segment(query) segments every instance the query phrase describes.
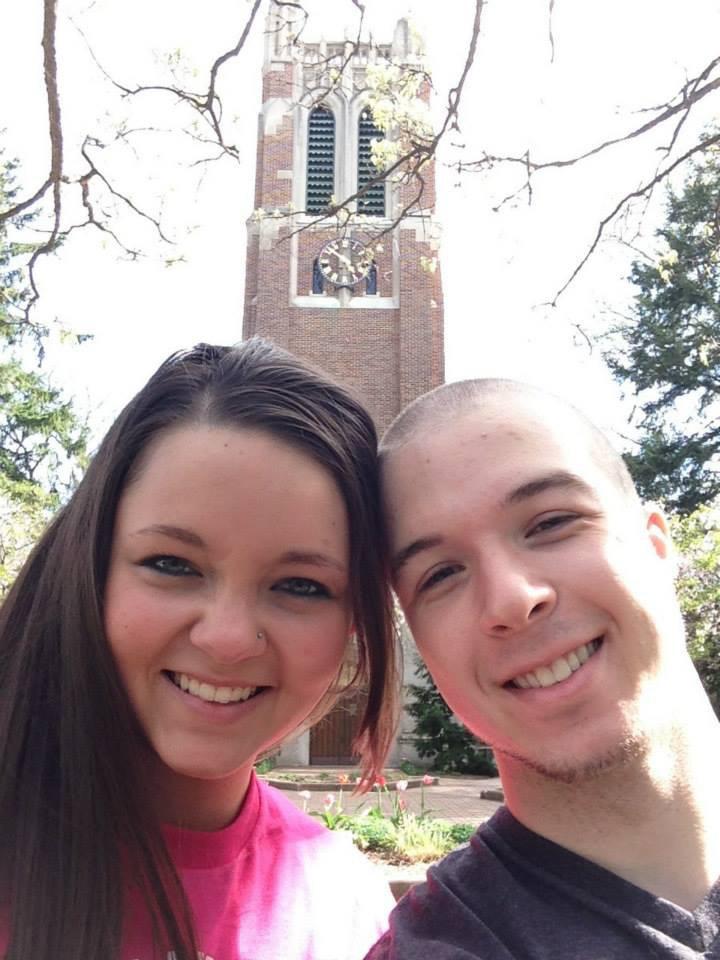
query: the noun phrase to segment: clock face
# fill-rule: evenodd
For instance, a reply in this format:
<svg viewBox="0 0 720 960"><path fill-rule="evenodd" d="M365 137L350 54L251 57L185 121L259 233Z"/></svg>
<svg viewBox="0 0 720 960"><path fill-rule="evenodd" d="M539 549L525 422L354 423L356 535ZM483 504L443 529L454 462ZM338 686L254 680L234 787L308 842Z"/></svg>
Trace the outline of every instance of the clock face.
<svg viewBox="0 0 720 960"><path fill-rule="evenodd" d="M318 259L318 266L324 277L337 287L352 287L367 275L372 262L372 257L368 249L359 241L346 238L337 238L324 245L320 252Z"/></svg>

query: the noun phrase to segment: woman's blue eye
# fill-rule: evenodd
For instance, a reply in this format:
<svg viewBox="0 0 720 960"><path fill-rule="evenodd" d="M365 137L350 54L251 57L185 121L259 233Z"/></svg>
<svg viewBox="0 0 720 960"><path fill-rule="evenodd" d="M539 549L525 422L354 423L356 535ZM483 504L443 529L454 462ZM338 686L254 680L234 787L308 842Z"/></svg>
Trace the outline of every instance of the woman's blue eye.
<svg viewBox="0 0 720 960"><path fill-rule="evenodd" d="M142 561L142 565L163 574L176 577L194 575L196 574L195 569L186 561L181 558L170 555L156 555L148 558Z"/></svg>
<svg viewBox="0 0 720 960"><path fill-rule="evenodd" d="M421 585L420 590L424 591L431 588L451 576L458 571L459 566L455 565L448 565L435 570Z"/></svg>
<svg viewBox="0 0 720 960"><path fill-rule="evenodd" d="M273 589L288 593L294 596L313 598L316 597L325 597L329 596L329 591L325 586L314 580L301 577L291 577L280 581Z"/></svg>

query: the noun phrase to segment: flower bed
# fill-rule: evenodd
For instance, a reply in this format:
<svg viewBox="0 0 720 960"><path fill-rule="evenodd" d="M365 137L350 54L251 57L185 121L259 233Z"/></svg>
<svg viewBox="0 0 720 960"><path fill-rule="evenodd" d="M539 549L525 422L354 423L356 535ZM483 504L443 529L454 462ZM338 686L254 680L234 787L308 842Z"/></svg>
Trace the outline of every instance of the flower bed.
<svg viewBox="0 0 720 960"><path fill-rule="evenodd" d="M261 775L269 785L285 790L301 790L320 791L334 789L354 789L360 782L359 775L354 771L348 774L334 772L329 772L325 775L318 774L316 770L308 770L307 774L295 771L285 773L274 770ZM438 778L427 774L423 776L406 776L400 771L387 771L384 777L377 780L390 790L396 790L398 783L405 784L404 789L412 789L438 784Z"/></svg>
<svg viewBox="0 0 720 960"><path fill-rule="evenodd" d="M365 807L350 815L343 810L343 792L326 794L322 811L312 814L319 817L329 829L348 832L359 849L375 858L394 864L410 864L434 862L452 850L467 842L475 829L475 824L456 824L431 816L425 807L424 788L436 782L436 778L426 775L417 781L422 792L420 813L408 811L403 795L410 785L406 779L389 784L384 776L377 779ZM306 808L311 796L310 790L299 791ZM390 806L390 813L385 813L381 802L383 798Z"/></svg>

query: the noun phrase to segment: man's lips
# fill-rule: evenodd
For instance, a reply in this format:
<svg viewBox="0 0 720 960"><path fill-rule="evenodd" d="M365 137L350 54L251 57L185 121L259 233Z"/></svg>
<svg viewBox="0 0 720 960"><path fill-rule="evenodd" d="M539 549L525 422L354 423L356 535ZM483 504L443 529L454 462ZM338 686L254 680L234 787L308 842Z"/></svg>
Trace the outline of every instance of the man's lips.
<svg viewBox="0 0 720 960"><path fill-rule="evenodd" d="M552 661L516 676L507 681L504 686L511 689L546 688L560 683L579 670L597 651L603 643L603 637L601 636L582 644Z"/></svg>

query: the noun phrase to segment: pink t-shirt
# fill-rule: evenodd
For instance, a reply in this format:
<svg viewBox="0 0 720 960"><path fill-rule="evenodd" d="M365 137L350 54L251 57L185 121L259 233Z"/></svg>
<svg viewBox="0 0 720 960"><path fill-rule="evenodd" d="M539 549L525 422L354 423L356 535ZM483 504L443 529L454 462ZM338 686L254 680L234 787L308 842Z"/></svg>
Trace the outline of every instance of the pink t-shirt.
<svg viewBox="0 0 720 960"><path fill-rule="evenodd" d="M217 832L201 832L165 827L165 837L193 910L200 960L360 960L387 927L387 917L394 904L387 882L366 858L355 849L348 834L331 831L301 812L282 795L253 776L243 805L234 823ZM149 917L138 896L130 899L120 960L175 960L172 953L153 951Z"/></svg>

